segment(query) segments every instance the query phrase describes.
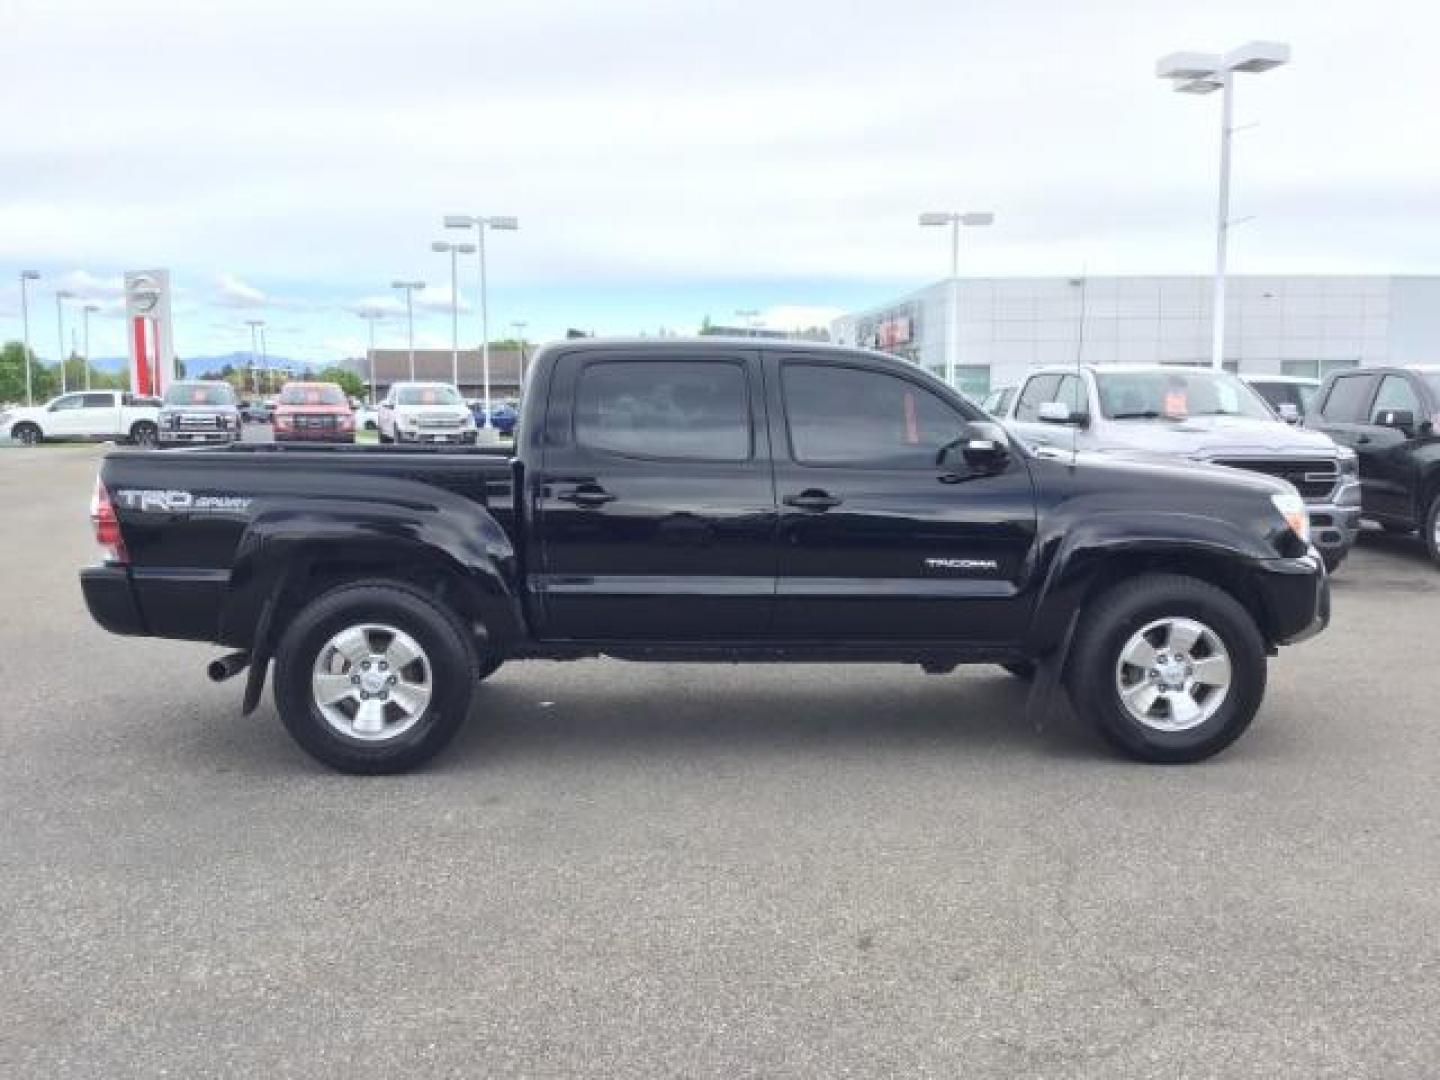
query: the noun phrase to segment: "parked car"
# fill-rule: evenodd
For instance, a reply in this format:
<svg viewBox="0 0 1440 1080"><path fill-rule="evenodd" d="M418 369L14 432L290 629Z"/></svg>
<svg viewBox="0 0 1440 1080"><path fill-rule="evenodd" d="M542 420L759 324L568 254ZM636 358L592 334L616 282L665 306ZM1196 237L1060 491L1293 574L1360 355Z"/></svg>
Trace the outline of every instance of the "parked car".
<svg viewBox="0 0 1440 1080"><path fill-rule="evenodd" d="M1328 578L1309 540L1306 508L1290 485L1253 471L1089 455L1062 462L1035 456L959 393L917 367L881 354L795 341L767 345L707 339L558 343L540 350L515 449L461 448L414 456L358 447L320 454L301 447L238 447L165 456L115 451L102 464L92 514L106 563L80 574L90 613L111 632L218 642L236 651L210 665L217 680L249 668L244 710L255 707L273 657L276 708L290 733L315 758L348 772L394 772L422 763L447 743L470 710L476 683L510 660L605 655L636 661L897 661L942 675L962 663L996 663L1033 682L1030 712L1040 718L1063 682L1077 711L1123 752L1148 761L1193 761L1216 753L1243 733L1263 699L1267 652L1318 633L1329 619Z"/></svg>
<svg viewBox="0 0 1440 1080"><path fill-rule="evenodd" d="M191 443L229 443L240 439L241 414L234 391L228 383L216 379L173 382L165 391L158 419L158 440L161 445L177 445Z"/></svg>
<svg viewBox="0 0 1440 1080"><path fill-rule="evenodd" d="M120 440L147 447L155 445L158 435L159 406L150 399L143 403L124 391L105 390L65 393L41 406L16 408L0 416L0 433L26 445L35 445L45 441L97 441Z"/></svg>
<svg viewBox="0 0 1440 1080"><path fill-rule="evenodd" d="M1016 394L1017 386L1007 386L992 390L984 399L981 407L992 416L1001 417L1005 415L1011 402Z"/></svg>
<svg viewBox="0 0 1440 1080"><path fill-rule="evenodd" d="M1440 366L1366 368L1334 373L1327 378L1315 400L1317 405L1307 417L1305 425L1325 434L1358 454L1363 514L1391 532L1412 532L1418 529L1432 559L1440 566Z"/></svg>
<svg viewBox="0 0 1440 1080"><path fill-rule="evenodd" d="M476 440L476 423L459 392L453 385L437 382L402 382L393 384L378 408L379 437L382 443L428 443L473 444Z"/></svg>
<svg viewBox="0 0 1440 1080"><path fill-rule="evenodd" d="M352 401L356 431L378 431L379 424L377 408L363 401L359 402Z"/></svg>
<svg viewBox="0 0 1440 1080"><path fill-rule="evenodd" d="M1321 384L1319 380L1301 377L1277 375L1241 376L1247 384L1264 398L1279 418L1293 424L1300 423L1308 413L1312 401Z"/></svg>
<svg viewBox="0 0 1440 1080"><path fill-rule="evenodd" d="M304 441L349 443L354 441L354 417L346 397L338 385L326 382L290 382L285 385L278 397L273 413L274 438L276 442Z"/></svg>
<svg viewBox="0 0 1440 1080"><path fill-rule="evenodd" d="M1042 453L1065 454L1075 450L1158 455L1232 467L1275 476L1292 484L1306 501L1313 540L1330 570L1337 569L1353 547L1359 528L1360 495L1356 455L1325 436L1282 423L1259 396L1235 376L1207 369L1157 365L1083 365L1038 369L1026 379L1004 418L1012 430Z"/></svg>
<svg viewBox="0 0 1440 1080"><path fill-rule="evenodd" d="M507 401L497 403L492 401L492 411L489 424L499 435L512 436L519 421L519 410L517 402ZM471 401L469 405L476 425L481 427L485 426L486 411L483 399Z"/></svg>

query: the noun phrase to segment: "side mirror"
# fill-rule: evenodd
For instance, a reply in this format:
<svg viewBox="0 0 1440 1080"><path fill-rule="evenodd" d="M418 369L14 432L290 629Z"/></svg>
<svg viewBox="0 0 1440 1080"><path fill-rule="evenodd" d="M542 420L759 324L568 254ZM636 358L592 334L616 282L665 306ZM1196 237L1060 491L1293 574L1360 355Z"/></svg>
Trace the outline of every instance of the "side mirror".
<svg viewBox="0 0 1440 1080"><path fill-rule="evenodd" d="M1041 422L1063 425L1084 426L1086 418L1082 413L1072 412L1069 406L1061 402L1053 401L1043 403L1039 406L1038 417Z"/></svg>
<svg viewBox="0 0 1440 1080"><path fill-rule="evenodd" d="M1295 424L1299 422L1301 418L1299 410L1293 402L1281 402L1276 405L1276 410L1279 417L1287 423Z"/></svg>
<svg viewBox="0 0 1440 1080"><path fill-rule="evenodd" d="M959 437L941 447L936 460L937 466L944 466L957 449L971 475L988 475L1003 471L1010 458L1009 440L1004 428L1000 424L990 421L970 421L963 427Z"/></svg>
<svg viewBox="0 0 1440 1080"><path fill-rule="evenodd" d="M1408 435L1413 434L1415 427L1415 420L1413 410L1383 410L1376 413L1374 420L1377 425L1399 430Z"/></svg>

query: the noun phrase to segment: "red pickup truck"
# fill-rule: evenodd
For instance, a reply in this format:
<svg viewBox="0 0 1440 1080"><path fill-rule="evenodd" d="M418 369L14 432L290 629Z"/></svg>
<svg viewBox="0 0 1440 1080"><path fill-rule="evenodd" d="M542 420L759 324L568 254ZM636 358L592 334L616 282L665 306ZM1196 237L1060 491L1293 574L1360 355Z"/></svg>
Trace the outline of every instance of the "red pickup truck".
<svg viewBox="0 0 1440 1080"><path fill-rule="evenodd" d="M355 431L354 414L342 389L334 383L316 382L290 382L281 390L273 416L274 439L278 442L299 441L353 443Z"/></svg>

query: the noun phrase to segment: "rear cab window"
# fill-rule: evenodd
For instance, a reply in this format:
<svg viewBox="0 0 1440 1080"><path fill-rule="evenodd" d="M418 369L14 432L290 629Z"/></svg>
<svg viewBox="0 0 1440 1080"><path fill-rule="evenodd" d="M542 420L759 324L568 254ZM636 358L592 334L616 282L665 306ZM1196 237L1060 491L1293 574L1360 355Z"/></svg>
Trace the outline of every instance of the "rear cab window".
<svg viewBox="0 0 1440 1080"><path fill-rule="evenodd" d="M751 459L754 444L746 367L739 360L644 360L607 359L590 362L580 369L576 386L573 431L575 445L589 451L634 458L706 462L741 462Z"/></svg>

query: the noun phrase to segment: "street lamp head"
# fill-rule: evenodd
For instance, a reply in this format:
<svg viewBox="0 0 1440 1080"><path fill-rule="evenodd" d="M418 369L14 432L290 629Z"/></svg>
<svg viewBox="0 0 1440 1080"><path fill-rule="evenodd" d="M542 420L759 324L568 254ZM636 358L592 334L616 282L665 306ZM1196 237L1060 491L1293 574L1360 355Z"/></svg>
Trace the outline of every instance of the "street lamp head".
<svg viewBox="0 0 1440 1080"><path fill-rule="evenodd" d="M88 313L97 312L101 310L100 306L92 303L93 304L86 304L83 308L84 311Z"/></svg>
<svg viewBox="0 0 1440 1080"><path fill-rule="evenodd" d="M1228 53L1225 58L1225 66L1231 70L1255 73L1267 71L1287 63L1290 58L1290 49L1288 44L1278 42L1252 41Z"/></svg>
<svg viewBox="0 0 1440 1080"><path fill-rule="evenodd" d="M37 271L29 270L25 270L20 272L20 277L22 281L31 281L40 280L41 275Z"/></svg>
<svg viewBox="0 0 1440 1080"><path fill-rule="evenodd" d="M422 281L394 280L391 287L395 289L418 290L423 290L426 284Z"/></svg>
<svg viewBox="0 0 1440 1080"><path fill-rule="evenodd" d="M75 295L73 291L63 290L57 290L55 294L57 300L65 300L73 298Z"/></svg>
<svg viewBox="0 0 1440 1080"><path fill-rule="evenodd" d="M960 215L961 224L967 227L985 227L993 224L995 216L993 212L986 211L984 212L967 212Z"/></svg>
<svg viewBox="0 0 1440 1080"><path fill-rule="evenodd" d="M1186 81L1205 78L1215 75L1224 69L1225 59L1218 54L1190 52L1176 52L1164 56L1156 63L1156 77Z"/></svg>
<svg viewBox="0 0 1440 1080"><path fill-rule="evenodd" d="M485 223L493 230L504 230L513 231L518 230L518 219L513 216L492 216L484 219Z"/></svg>
<svg viewBox="0 0 1440 1080"><path fill-rule="evenodd" d="M924 212L919 215L919 225L923 227L942 226L950 224L953 218L952 214L945 212Z"/></svg>
<svg viewBox="0 0 1440 1080"><path fill-rule="evenodd" d="M478 249L475 244L466 242L453 245L454 249L460 253L467 255L476 253Z"/></svg>
<svg viewBox="0 0 1440 1080"><path fill-rule="evenodd" d="M446 228L467 229L471 227L476 223L476 219L469 215L445 215L443 219L443 223Z"/></svg>
<svg viewBox="0 0 1440 1080"><path fill-rule="evenodd" d="M445 241L434 241L431 245L432 252L442 253L449 252L453 248L451 244Z"/></svg>

